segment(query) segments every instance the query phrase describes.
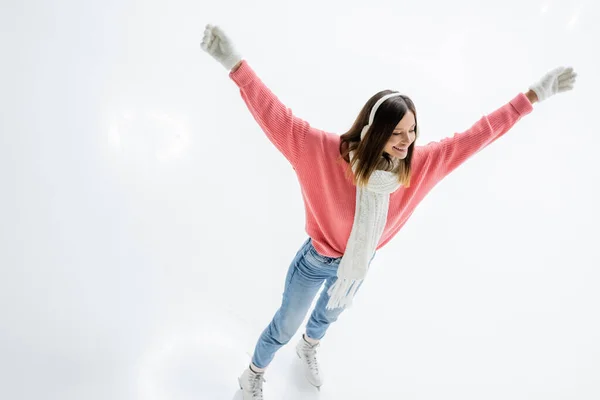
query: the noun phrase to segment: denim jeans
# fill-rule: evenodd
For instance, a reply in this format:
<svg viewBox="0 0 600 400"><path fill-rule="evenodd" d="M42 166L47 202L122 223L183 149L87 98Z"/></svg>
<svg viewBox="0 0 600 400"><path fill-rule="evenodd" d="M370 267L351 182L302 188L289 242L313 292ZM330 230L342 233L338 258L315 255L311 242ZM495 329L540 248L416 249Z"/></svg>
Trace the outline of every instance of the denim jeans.
<svg viewBox="0 0 600 400"><path fill-rule="evenodd" d="M344 308L338 308L327 311L326 306L329 300L328 290L337 279L337 270L342 257L334 258L328 257L318 254L309 238L297 253L288 270L281 306L277 311L269 325L265 328L258 340L251 362L259 368L265 368L269 365L277 351L290 341L302 323L317 293L325 281L325 286L308 321L306 328L306 335L310 338L319 340L323 338L330 325L337 320Z"/></svg>

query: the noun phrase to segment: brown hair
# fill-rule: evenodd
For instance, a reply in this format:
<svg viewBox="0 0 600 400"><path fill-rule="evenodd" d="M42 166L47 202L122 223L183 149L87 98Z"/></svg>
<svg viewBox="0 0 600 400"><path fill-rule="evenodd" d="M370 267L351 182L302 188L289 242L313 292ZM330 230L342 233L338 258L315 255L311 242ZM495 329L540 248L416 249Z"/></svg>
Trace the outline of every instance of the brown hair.
<svg viewBox="0 0 600 400"><path fill-rule="evenodd" d="M378 169L383 169L389 171L393 170L394 162L389 154L384 153L384 149L395 128L409 110L415 116L415 129L418 137L417 113L413 102L409 97L402 95L390 98L383 102L377 110L374 120L362 141L360 137L363 127L369 123L369 118L372 108L379 99L388 94L395 93L390 90L384 90L372 96L363 107L350 130L342 135L339 149L341 158L348 162L350 151L356 151L355 158L351 160L348 166L347 176L352 179L353 183L358 186L365 186L373 172ZM410 186L411 168L411 162L416 140L409 146L406 158L400 162L397 172L399 183L406 187ZM352 167L356 167L356 172L353 176Z"/></svg>

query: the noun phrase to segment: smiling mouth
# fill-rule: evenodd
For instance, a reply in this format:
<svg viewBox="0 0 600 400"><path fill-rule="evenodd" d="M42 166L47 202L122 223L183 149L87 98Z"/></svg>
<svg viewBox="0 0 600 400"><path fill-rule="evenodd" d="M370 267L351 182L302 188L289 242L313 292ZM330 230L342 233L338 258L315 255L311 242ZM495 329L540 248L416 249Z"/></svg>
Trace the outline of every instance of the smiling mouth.
<svg viewBox="0 0 600 400"><path fill-rule="evenodd" d="M405 151L408 149L406 148L401 148L394 146L393 147L394 149L398 151Z"/></svg>

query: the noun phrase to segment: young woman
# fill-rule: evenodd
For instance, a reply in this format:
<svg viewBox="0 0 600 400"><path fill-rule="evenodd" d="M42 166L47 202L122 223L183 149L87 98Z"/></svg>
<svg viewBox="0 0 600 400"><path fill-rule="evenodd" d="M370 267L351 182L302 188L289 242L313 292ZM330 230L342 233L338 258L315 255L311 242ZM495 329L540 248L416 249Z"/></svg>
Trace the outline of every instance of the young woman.
<svg viewBox="0 0 600 400"><path fill-rule="evenodd" d="M409 97L390 90L379 92L368 100L349 131L341 136L314 128L296 116L270 91L236 50L229 39L220 28L207 25L201 47L228 70L250 111L269 139L291 164L297 174L305 204L307 240L298 251L289 268L281 305L259 338L251 362L238 380L246 400L262 399L263 374L278 349L288 343L303 321L314 298L324 282L325 286L308 321L305 332L296 347L297 356L302 360L307 379L318 388L322 381L316 357L316 349L328 328L350 304L364 278L375 253L395 236L427 193L440 181L466 160L509 131L521 118L532 111L532 104L573 88L576 76L572 68L559 67L546 74L525 93L520 93L506 104L478 121L466 131L424 146L414 146L418 133L417 111Z"/></svg>

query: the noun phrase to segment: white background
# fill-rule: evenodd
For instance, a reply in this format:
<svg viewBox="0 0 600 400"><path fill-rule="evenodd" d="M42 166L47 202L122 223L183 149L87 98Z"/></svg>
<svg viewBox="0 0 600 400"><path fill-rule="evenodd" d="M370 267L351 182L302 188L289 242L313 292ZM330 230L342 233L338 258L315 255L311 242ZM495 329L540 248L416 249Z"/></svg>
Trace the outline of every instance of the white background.
<svg viewBox="0 0 600 400"><path fill-rule="evenodd" d="M410 95L417 105L422 145L469 128L480 117L500 107L556 66L573 66L579 75L575 90L539 104L505 136L463 164L428 195L396 238L380 251L353 308L342 315L324 339L319 353L326 381L319 395L300 375L293 348L301 332L278 353L266 376L265 399L566 399L600 399L600 299L598 127L598 3L591 1L370 1L239 1L2 1L0 12L0 399L82 400L240 399L236 379L247 364L257 338L279 305L287 267L306 237L301 192L291 166L261 132L224 68L199 48L205 23L219 24L267 85L295 114L319 128L341 134L349 128L366 99L381 89L395 89Z"/></svg>

